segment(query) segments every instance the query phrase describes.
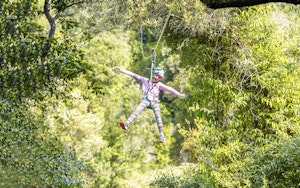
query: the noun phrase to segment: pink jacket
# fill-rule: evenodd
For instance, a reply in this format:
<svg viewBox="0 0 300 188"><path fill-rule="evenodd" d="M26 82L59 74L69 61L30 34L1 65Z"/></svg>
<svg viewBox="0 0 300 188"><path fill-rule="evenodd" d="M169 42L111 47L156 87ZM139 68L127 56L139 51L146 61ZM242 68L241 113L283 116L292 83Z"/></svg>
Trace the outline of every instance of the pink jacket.
<svg viewBox="0 0 300 188"><path fill-rule="evenodd" d="M120 69L121 72L132 77L141 83L142 87L142 93L146 96L149 101L159 101L158 98L159 94L161 90L170 92L170 93L175 95L178 96L181 94L173 88L166 85L160 82L156 83L150 83L148 78L144 77L124 69Z"/></svg>

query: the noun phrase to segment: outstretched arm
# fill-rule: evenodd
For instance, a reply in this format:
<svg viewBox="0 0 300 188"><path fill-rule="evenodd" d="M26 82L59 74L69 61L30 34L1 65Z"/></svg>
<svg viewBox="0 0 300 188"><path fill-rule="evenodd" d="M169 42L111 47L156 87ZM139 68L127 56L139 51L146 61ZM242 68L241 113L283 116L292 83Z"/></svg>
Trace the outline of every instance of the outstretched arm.
<svg viewBox="0 0 300 188"><path fill-rule="evenodd" d="M172 94L176 95L176 96L181 98L185 97L185 94L179 92L173 88L162 83L160 85L160 90L162 90L170 92Z"/></svg>
<svg viewBox="0 0 300 188"><path fill-rule="evenodd" d="M120 72L130 76L133 78L134 78L139 81L141 82L146 79L146 78L139 75L130 71L124 69L119 67L115 67L113 68L116 72Z"/></svg>

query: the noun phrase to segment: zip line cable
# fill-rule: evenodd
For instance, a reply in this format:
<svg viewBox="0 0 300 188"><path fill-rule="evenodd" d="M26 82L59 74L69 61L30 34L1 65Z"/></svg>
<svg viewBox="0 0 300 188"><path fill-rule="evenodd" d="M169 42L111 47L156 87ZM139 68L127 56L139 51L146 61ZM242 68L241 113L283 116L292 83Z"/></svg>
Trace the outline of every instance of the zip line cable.
<svg viewBox="0 0 300 188"><path fill-rule="evenodd" d="M149 57L145 57L143 46L143 33L142 24L140 27L140 35L141 45L141 49L142 55L144 59L147 59L151 57L151 70L150 79L150 83L152 83L152 80L153 72L156 67L156 50L159 44L164 33L166 27L171 15L171 11L170 10L163 26L163 28L161 32L158 40L156 44L155 48L152 48L152 55Z"/></svg>
<svg viewBox="0 0 300 188"><path fill-rule="evenodd" d="M143 46L143 33L142 26L140 26L140 34L141 46L141 50L143 58L145 58Z"/></svg>
<svg viewBox="0 0 300 188"><path fill-rule="evenodd" d="M170 10L163 26L163 28L161 32L158 40L155 46L155 48L152 48L152 55L148 57L145 57L143 43L143 31L142 24L140 27L140 32L141 48L143 58L147 59L151 57L153 58L153 49L155 52L160 42L163 35L168 22L171 16L171 12Z"/></svg>
<svg viewBox="0 0 300 188"><path fill-rule="evenodd" d="M156 51L158 45L159 44L165 29L169 20L171 15L171 11L169 11L168 17L167 17L162 30L156 45L155 48Z"/></svg>

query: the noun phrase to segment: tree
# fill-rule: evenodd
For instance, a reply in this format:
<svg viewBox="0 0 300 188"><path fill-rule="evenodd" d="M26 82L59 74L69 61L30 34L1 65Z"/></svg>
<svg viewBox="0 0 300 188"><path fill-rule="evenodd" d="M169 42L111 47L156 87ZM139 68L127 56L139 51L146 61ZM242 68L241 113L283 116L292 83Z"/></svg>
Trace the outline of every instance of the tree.
<svg viewBox="0 0 300 188"><path fill-rule="evenodd" d="M1 110L0 117L1 159L0 163L1 169L1 186L5 187L44 186L62 187L67 186L77 186L82 184L79 173L82 164L77 158L73 150L66 146L58 140L56 136L48 132L48 127L43 121L43 117L45 110L45 99L53 95L57 97L62 97L64 91L68 89L65 82L72 79L85 70L85 66L82 60L83 54L81 50L76 48L76 46L69 36L64 32L67 27L60 29L61 33L60 37L55 36L55 34L58 18L62 18L63 11L75 2L71 1L44 1L44 10L39 10L39 4L37 0L31 1L7 1L5 0L0 2L0 27L1 31L0 38L0 92ZM38 20L46 16L50 24L49 31ZM53 17L50 13L58 13Z"/></svg>
<svg viewBox="0 0 300 188"><path fill-rule="evenodd" d="M23 102L26 98L37 99L43 98L44 94L49 93L54 94L58 92L58 85L62 83L66 80L74 78L80 72L84 70L82 61L82 52L76 48L71 39L66 35L63 41L54 37L56 29L56 21L62 13L64 9L59 6L55 7L58 13L54 18L50 14L49 1L46 0L44 6L44 13L48 20L50 25L50 31L45 33L42 26L37 23L36 18L41 16L38 9L37 1L15 2L5 1L1 2L1 14L0 27L2 31L0 40L1 46L0 51L1 65L0 80L1 78L0 87L4 90L1 93L1 98L16 102Z"/></svg>
<svg viewBox="0 0 300 188"><path fill-rule="evenodd" d="M245 173L244 177L238 175L244 168L248 169L248 161L253 159L251 153L260 150L264 150L265 143L276 143L286 139L294 139L299 133L299 105L300 101L298 80L299 74L297 40L299 27L294 25L299 25L299 8L286 4L273 4L237 9L207 10L197 3L193 3L176 13L176 18L169 20L174 29L167 39L169 46L174 45L174 49L180 48L182 61L189 74L190 96L184 105L189 108L192 118L180 131L185 138L182 145L184 152L182 157L192 162L199 163L199 166L215 180L215 184L222 187L236 187L255 184L255 180L249 183L243 178L250 174ZM268 170L273 163L282 165L282 158L275 155L274 161L264 164ZM270 185L280 187L280 183L275 181L276 178L267 177ZM298 159L293 158L291 163L297 165L291 165L291 172L299 163ZM283 177L274 171L280 170L276 166L270 174L281 178ZM287 175L293 180L297 178L297 173ZM297 180L290 183L297 186ZM252 169L254 173L260 169ZM288 166L290 161L284 161ZM290 151L292 156L296 155Z"/></svg>

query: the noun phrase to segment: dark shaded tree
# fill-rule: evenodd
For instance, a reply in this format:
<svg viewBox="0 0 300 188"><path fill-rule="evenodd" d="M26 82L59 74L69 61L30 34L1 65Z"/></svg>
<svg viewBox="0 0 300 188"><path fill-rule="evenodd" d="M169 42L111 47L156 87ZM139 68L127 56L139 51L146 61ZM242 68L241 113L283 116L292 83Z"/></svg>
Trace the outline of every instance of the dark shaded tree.
<svg viewBox="0 0 300 188"><path fill-rule="evenodd" d="M78 174L81 164L72 150L59 141L56 136L49 132L49 127L43 122L43 118L46 104L42 105L44 99L48 98L52 95L63 96L65 90L68 88L66 83L77 76L81 72L85 70L85 66L82 60L83 56L83 52L77 48L71 37L67 35L66 28L57 29L55 25L65 20L64 10L72 5L77 5L77 3L72 1L52 1L44 0L44 10L39 10L38 0L26 1L19 0L13 1L2 0L0 4L0 97L1 104L0 107L0 142L1 146L0 153L0 187L37 187L41 186L57 187L76 186L82 183L82 179L78 178ZM49 28L41 24L37 21L44 16L47 18L50 26ZM40 103L39 113L34 113L32 109L36 107ZM56 29L60 31L60 38L55 36Z"/></svg>

